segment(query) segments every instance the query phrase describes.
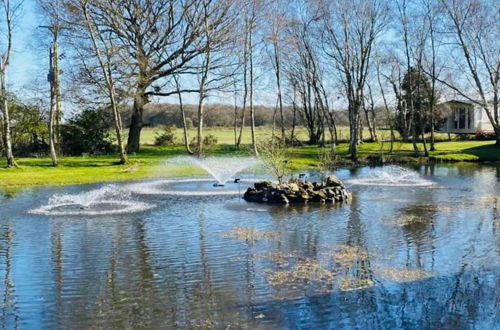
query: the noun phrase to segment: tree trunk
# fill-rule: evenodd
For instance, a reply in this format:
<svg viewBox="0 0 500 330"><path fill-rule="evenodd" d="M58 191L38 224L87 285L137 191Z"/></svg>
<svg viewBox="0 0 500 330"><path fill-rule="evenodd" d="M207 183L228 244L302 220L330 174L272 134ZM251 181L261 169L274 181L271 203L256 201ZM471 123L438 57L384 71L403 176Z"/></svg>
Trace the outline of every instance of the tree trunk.
<svg viewBox="0 0 500 330"><path fill-rule="evenodd" d="M237 121L238 114L237 97L237 90L236 81L235 79L233 80L234 86L234 103L233 107L234 111L234 145L236 150L237 148L237 143L238 139L237 128L238 128Z"/></svg>
<svg viewBox="0 0 500 330"><path fill-rule="evenodd" d="M210 69L211 63L211 57L210 50L208 50L207 54L206 54L202 71L202 75L200 83L199 92L198 115L197 141L197 148L196 153L198 157L202 156L203 152L203 133L204 111L204 104L206 83ZM210 45L206 48L210 49Z"/></svg>
<svg viewBox="0 0 500 330"><path fill-rule="evenodd" d="M140 137L143 124L143 112L144 108L145 100L144 90L138 90L135 97L133 106L128 138L127 145L127 153L131 154L139 151L140 147Z"/></svg>
<svg viewBox="0 0 500 330"><path fill-rule="evenodd" d="M435 128L434 130L435 123L434 106L435 105L431 104L430 114L431 118L431 122L430 141L430 151L435 151ZM434 100L431 101L434 102Z"/></svg>
<svg viewBox="0 0 500 330"><path fill-rule="evenodd" d="M186 119L185 111L183 105L182 93L181 93L178 79L176 75L173 76L176 86L178 97L179 103L179 107L181 114L182 121L183 127L184 145L186 150L189 155L193 155L195 153L191 151L189 144L188 129Z"/></svg>
<svg viewBox="0 0 500 330"><path fill-rule="evenodd" d="M245 28L245 35L243 51L243 86L244 90L243 97L243 103L241 117L241 124L239 134L236 145L236 149L239 150L241 145L243 131L245 123L246 105L248 94L248 84L247 80L248 62L248 55L249 51L248 47L249 31L249 23L247 20Z"/></svg>
<svg viewBox="0 0 500 330"><path fill-rule="evenodd" d="M258 155L257 145L256 141L255 122L255 117L253 99L254 86L253 63L253 43L252 39L253 35L253 28L251 28L249 36L249 74L250 82L249 99L250 105L251 127L251 134L252 146L254 155ZM253 16L252 18L252 24L253 22ZM255 8L255 2L254 5Z"/></svg>
<svg viewBox="0 0 500 330"><path fill-rule="evenodd" d="M3 120L4 128L3 126L4 136L4 141L5 153L7 164L6 164L8 168L16 166L16 164L13 156L11 138L10 118L9 111L7 95L6 86L6 65L0 65L0 90L1 92L3 109L2 110L3 116Z"/></svg>
<svg viewBox="0 0 500 330"><path fill-rule="evenodd" d="M116 106L116 104L112 105L115 109L113 110L115 123L115 128L117 139L118 146L120 157L120 164L126 164L128 161L128 157L126 151L124 147L123 139L122 128L121 118L118 110Z"/></svg>
<svg viewBox="0 0 500 330"><path fill-rule="evenodd" d="M275 41L273 44L274 46L275 68L275 72L277 85L278 99L278 104L280 112L281 135L282 137L283 143L285 143L286 136L285 135L285 129L284 116L282 96L281 85L281 79L280 75L281 67L280 52L279 41Z"/></svg>
<svg viewBox="0 0 500 330"><path fill-rule="evenodd" d="M204 105L202 95L200 95L200 98L198 106L198 118L197 137L197 141L196 156L201 157L203 153L203 129L204 109Z"/></svg>
<svg viewBox="0 0 500 330"><path fill-rule="evenodd" d="M60 125L62 117L61 104L60 78L59 61L58 35L59 26L55 27L54 41L53 62L53 83L54 87L55 109L55 119L54 136L53 136L56 149L59 153L61 148L60 139ZM55 165L53 166L57 166L57 159Z"/></svg>
<svg viewBox="0 0 500 330"><path fill-rule="evenodd" d="M421 135L424 151L424 156L427 157L429 156L429 152L427 146L425 135L425 121L423 121L421 129L422 131Z"/></svg>
<svg viewBox="0 0 500 330"><path fill-rule="evenodd" d="M294 144L295 135L296 119L297 108L296 103L296 93L294 88L293 94L294 93L292 105L293 110L292 119L292 126L291 130L290 137L291 146L295 145Z"/></svg>
<svg viewBox="0 0 500 330"><path fill-rule="evenodd" d="M49 142L49 149L50 155L52 162L52 166L56 167L58 164L56 149L56 136L55 127L57 112L57 101L55 81L56 69L54 64L55 54L55 44L50 48L49 55L49 65L50 93L50 101L49 122L48 126ZM54 52L52 48L52 47L54 47ZM55 41L57 40L55 36Z"/></svg>
<svg viewBox="0 0 500 330"><path fill-rule="evenodd" d="M273 141L275 137L276 123L277 107L275 107L273 111L272 124L272 139Z"/></svg>
<svg viewBox="0 0 500 330"><path fill-rule="evenodd" d="M358 128L359 120L359 106L360 108L359 102L351 100L350 111L350 139L349 150L350 156L353 161L357 161L358 157L357 158L358 149L359 127Z"/></svg>

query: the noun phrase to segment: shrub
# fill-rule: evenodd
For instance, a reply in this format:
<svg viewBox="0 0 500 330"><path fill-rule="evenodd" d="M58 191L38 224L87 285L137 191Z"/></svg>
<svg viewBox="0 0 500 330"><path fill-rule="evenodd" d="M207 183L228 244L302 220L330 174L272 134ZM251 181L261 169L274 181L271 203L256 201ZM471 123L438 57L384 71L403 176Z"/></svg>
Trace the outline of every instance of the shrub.
<svg viewBox="0 0 500 330"><path fill-rule="evenodd" d="M44 120L42 109L35 105L24 104L14 96L10 95L8 98L11 124L11 139L13 151L16 156L40 156L45 155L48 151L48 130L47 125ZM0 114L0 138L2 135L3 122ZM4 153L2 139L0 139L0 154Z"/></svg>
<svg viewBox="0 0 500 330"><path fill-rule="evenodd" d="M212 134L209 134L205 136L203 140L203 145L206 149L207 147L209 148L213 147L218 144L218 140L216 136Z"/></svg>
<svg viewBox="0 0 500 330"><path fill-rule="evenodd" d="M215 146L217 145L218 141L217 137L213 134L209 134L204 137L202 141L203 147L203 152L206 153L212 151ZM193 137L190 143L190 147L194 150L198 149L197 148L197 137Z"/></svg>
<svg viewBox="0 0 500 330"><path fill-rule="evenodd" d="M159 146L171 145L174 144L176 139L175 134L175 127L173 126L165 126L162 132L160 133L156 133L154 145Z"/></svg>
<svg viewBox="0 0 500 330"><path fill-rule="evenodd" d="M84 110L69 121L69 123L63 126L61 131L62 145L63 153L69 155L81 155L85 153L91 154L106 153L111 152L113 148L110 138L109 130L110 126L106 116L104 112L99 110Z"/></svg>
<svg viewBox="0 0 500 330"><path fill-rule="evenodd" d="M283 181L284 177L292 173L290 167L291 163L286 149L281 142L280 139L272 138L271 139L259 141L258 145L258 149L260 157L264 165L276 178L280 185Z"/></svg>
<svg viewBox="0 0 500 330"><path fill-rule="evenodd" d="M476 141L477 140L494 140L496 139L496 135L494 131L487 131L480 129L478 129L475 134Z"/></svg>
<svg viewBox="0 0 500 330"><path fill-rule="evenodd" d="M323 150L322 151L319 158L318 167L320 175L321 181L325 182L327 177L329 176L329 171L333 170L337 165L338 159L338 155L336 154L336 150L333 148L327 148Z"/></svg>

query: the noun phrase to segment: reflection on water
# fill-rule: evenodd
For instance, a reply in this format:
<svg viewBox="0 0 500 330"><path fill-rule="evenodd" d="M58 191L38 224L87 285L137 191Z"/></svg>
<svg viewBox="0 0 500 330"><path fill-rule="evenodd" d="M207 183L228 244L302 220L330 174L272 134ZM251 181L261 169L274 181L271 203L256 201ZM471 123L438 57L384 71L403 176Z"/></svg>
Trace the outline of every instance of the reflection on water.
<svg viewBox="0 0 500 330"><path fill-rule="evenodd" d="M23 191L8 199L0 199L2 214L0 221L0 286L1 304L0 323L3 328L246 328L250 329L303 328L463 328L494 329L500 322L500 284L499 167L460 166L429 166L412 168L435 185L427 187L350 186L355 195L351 204L340 208L320 205L290 206L250 205L234 196L208 196L190 197L158 195L133 195L138 201L158 205L155 209L132 214L93 216L41 216L25 212L42 204L54 194L73 194L100 188L95 186L76 186ZM339 170L337 174L344 179L358 179L369 175L369 168Z"/></svg>

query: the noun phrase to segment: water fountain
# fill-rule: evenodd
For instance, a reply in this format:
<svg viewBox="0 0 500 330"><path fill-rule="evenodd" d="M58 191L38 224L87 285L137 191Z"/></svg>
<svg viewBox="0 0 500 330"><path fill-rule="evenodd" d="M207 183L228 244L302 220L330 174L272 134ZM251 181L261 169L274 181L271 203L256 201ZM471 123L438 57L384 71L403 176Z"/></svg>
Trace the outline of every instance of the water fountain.
<svg viewBox="0 0 500 330"><path fill-rule="evenodd" d="M193 164L203 169L215 179L217 186L222 186L228 182L233 176L241 171L259 164L259 159L252 157L207 157L203 158L195 157L177 157L167 161L167 163L186 164Z"/></svg>
<svg viewBox="0 0 500 330"><path fill-rule="evenodd" d="M188 196L227 195L238 195L246 186L242 187L242 185L253 183L254 180L243 178L234 178L235 175L244 170L254 167L260 163L259 159L252 157L209 157L203 158L182 156L170 159L166 161L166 165L194 165L201 168L209 174L212 178L181 179L177 180L165 179L155 180L127 185L126 188L135 193L147 195L165 195ZM231 182L232 179L238 179Z"/></svg>
<svg viewBox="0 0 500 330"><path fill-rule="evenodd" d="M425 179L416 172L403 167L390 165L392 166L386 166L370 170L367 177L347 180L346 183L353 185L378 186L393 186L397 187L414 186L430 186L436 184L433 182Z"/></svg>
<svg viewBox="0 0 500 330"><path fill-rule="evenodd" d="M28 212L32 214L63 216L80 216L85 215L89 216L118 214L138 212L150 209L155 206L148 203L132 200L130 191L121 189L114 185L107 185L100 188L77 194L57 194L51 197L46 205L41 206Z"/></svg>

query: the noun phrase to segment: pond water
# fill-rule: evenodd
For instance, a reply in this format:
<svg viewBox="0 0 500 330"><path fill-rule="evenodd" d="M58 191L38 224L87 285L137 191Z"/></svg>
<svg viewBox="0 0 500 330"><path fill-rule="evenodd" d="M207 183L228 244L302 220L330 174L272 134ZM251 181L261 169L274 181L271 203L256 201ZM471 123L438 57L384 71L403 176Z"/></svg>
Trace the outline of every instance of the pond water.
<svg viewBox="0 0 500 330"><path fill-rule="evenodd" d="M248 203L238 198L238 186L231 182L224 187L213 187L203 180L195 183L156 181L26 189L14 195L0 196L0 325L4 328L187 328L248 329L434 328L495 329L500 323L500 221L498 211L500 196L500 166L452 165L412 167L406 170L358 168L338 170L334 173L347 182L355 197L350 205L339 207L325 205L273 206ZM388 171L401 174L403 184L381 181ZM191 191L194 185L202 194L175 193ZM211 189L223 189L222 194L210 194ZM251 184L250 180L241 182L241 190Z"/></svg>

